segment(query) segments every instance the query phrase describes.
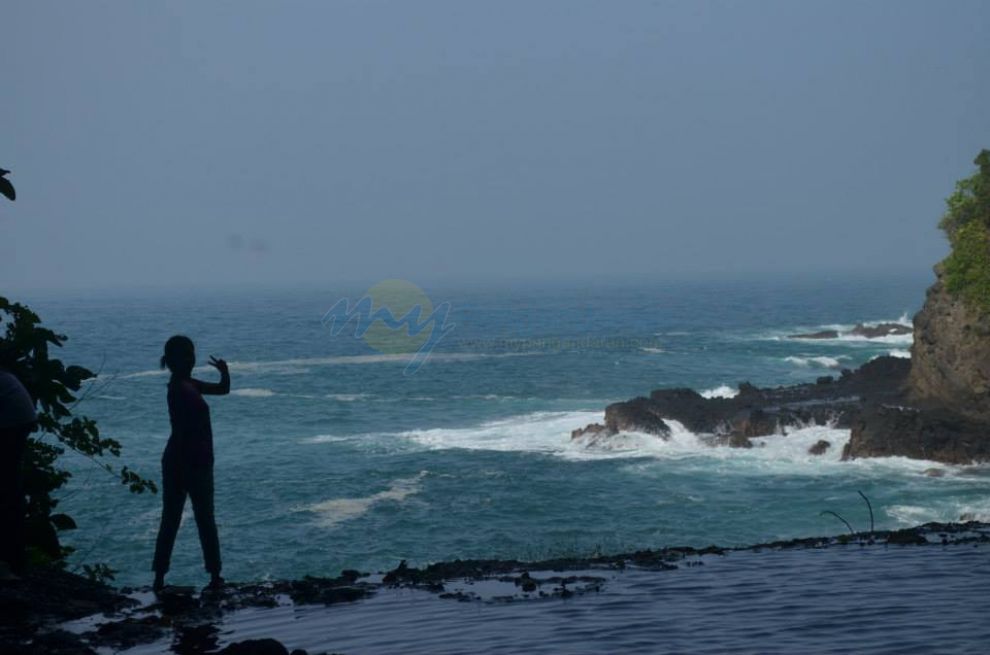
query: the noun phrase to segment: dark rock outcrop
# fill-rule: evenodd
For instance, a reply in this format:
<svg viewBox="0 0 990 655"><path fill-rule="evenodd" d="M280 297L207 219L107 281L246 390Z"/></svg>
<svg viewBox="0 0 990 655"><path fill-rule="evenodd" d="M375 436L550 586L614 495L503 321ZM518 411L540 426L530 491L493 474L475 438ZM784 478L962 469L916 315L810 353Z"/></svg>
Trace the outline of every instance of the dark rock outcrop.
<svg viewBox="0 0 990 655"><path fill-rule="evenodd" d="M925 407L939 407L990 424L990 317L981 315L945 289L941 265L935 268L937 280L928 291L923 309L914 317L915 337L912 349L910 387L912 400Z"/></svg>
<svg viewBox="0 0 990 655"><path fill-rule="evenodd" d="M595 445L601 440L615 435L622 432L642 432L665 438L669 437L670 429L658 412L658 408L653 404L649 398L638 397L628 401L611 404L605 408L605 424L597 423L591 424L583 428L572 431L571 439L583 438L590 445Z"/></svg>
<svg viewBox="0 0 990 655"><path fill-rule="evenodd" d="M677 421L694 433L706 435L712 445L751 446L749 438L767 435L810 424L831 424L849 428L865 402L897 403L903 398L910 365L908 360L891 357L880 357L853 371L844 370L839 378L821 378L814 383L764 389L745 383L739 384L739 392L734 398L705 398L692 389L664 389L653 391L648 398L642 397L610 405L606 408L604 424L593 424L572 433L572 438L583 438L592 442L623 432L643 432L665 438L670 434L669 420Z"/></svg>
<svg viewBox="0 0 990 655"><path fill-rule="evenodd" d="M858 336L866 338L878 338L887 336L904 335L912 334L912 327L897 323L881 323L877 325L871 325L857 324L848 334L852 336Z"/></svg>
<svg viewBox="0 0 990 655"><path fill-rule="evenodd" d="M818 332L789 335L788 338L793 339L837 339L840 333L836 330L823 330Z"/></svg>
<svg viewBox="0 0 990 655"><path fill-rule="evenodd" d="M887 322L875 325L857 324L850 330L846 332L830 329L809 333L789 335L789 339L806 339L810 340L823 339L835 339L841 336L856 336L870 339L888 336L911 334L912 328L903 324Z"/></svg>
<svg viewBox="0 0 990 655"><path fill-rule="evenodd" d="M914 318L915 335L905 401L898 405L878 405L864 408L852 426L850 440L844 450L844 458L888 456L902 456L958 464L990 460L990 317L983 315L946 290L941 265L935 267L936 281L928 290L923 308Z"/></svg>
<svg viewBox="0 0 990 655"><path fill-rule="evenodd" d="M890 406L879 405L865 408L853 422L850 439L843 451L843 458L900 456L937 461L952 464L967 464L975 461L990 460L990 428L987 424L944 409L922 409L914 407Z"/></svg>
<svg viewBox="0 0 990 655"><path fill-rule="evenodd" d="M826 440L819 440L809 448L808 453L812 455L822 455L831 447L831 443Z"/></svg>

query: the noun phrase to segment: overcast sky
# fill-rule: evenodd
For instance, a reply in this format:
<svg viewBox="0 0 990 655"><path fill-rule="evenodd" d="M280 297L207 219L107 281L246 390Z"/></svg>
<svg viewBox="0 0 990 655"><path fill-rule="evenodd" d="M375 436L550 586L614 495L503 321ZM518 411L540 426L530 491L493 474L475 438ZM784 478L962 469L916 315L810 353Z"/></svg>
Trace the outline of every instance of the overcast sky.
<svg viewBox="0 0 990 655"><path fill-rule="evenodd" d="M320 283L400 277L416 281L660 277L776 271L925 271L946 252L935 225L954 180L969 173L978 149L990 146L990 2L873 2L405 1L238 2L6 2L0 27L2 73L0 160L20 194L15 204L0 198L0 292L22 288Z"/></svg>

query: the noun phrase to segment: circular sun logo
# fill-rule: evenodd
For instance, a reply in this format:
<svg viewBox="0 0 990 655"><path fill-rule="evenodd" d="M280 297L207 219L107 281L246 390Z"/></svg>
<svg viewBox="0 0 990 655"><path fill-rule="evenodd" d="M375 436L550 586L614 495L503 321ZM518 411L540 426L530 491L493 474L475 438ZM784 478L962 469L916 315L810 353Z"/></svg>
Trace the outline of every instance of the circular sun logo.
<svg viewBox="0 0 990 655"><path fill-rule="evenodd" d="M362 337L369 346L384 354L411 353L418 352L430 338L430 328L423 323L433 314L433 305L425 292L413 283L399 279L388 279L377 283L365 292L363 296L371 300L371 315L374 319Z"/></svg>

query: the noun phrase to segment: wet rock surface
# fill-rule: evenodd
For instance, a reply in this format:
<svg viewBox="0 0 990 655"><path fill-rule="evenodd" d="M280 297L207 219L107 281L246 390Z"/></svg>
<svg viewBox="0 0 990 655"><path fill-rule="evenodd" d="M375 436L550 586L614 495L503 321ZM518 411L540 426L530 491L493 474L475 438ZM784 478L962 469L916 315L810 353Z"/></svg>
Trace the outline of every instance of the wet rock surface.
<svg viewBox="0 0 990 655"><path fill-rule="evenodd" d="M843 459L870 457L902 456L959 465L990 460L990 425L944 409L923 409L915 407L879 405L869 407L859 413L851 426L851 436L843 452Z"/></svg>
<svg viewBox="0 0 990 655"><path fill-rule="evenodd" d="M939 408L990 424L990 316L982 315L945 290L941 266L935 266L937 281L929 288L923 308L914 318L915 336L912 348L910 384L912 400L926 408Z"/></svg>
<svg viewBox="0 0 990 655"><path fill-rule="evenodd" d="M831 447L831 443L826 440L819 440L809 448L808 452L812 455L823 455Z"/></svg>
<svg viewBox="0 0 990 655"><path fill-rule="evenodd" d="M705 398L694 390L684 388L655 390L649 396L609 405L605 410L605 424L593 424L572 433L572 439L586 439L593 443L622 432L643 432L665 438L671 433L664 419L677 421L696 434L705 435L711 445L751 447L750 438L768 435L814 423L850 427L866 403L898 403L904 400L910 367L909 360L884 356L867 363L855 371L844 370L838 378L825 376L813 383L773 388L759 388L745 382L740 384L738 394L732 398Z"/></svg>

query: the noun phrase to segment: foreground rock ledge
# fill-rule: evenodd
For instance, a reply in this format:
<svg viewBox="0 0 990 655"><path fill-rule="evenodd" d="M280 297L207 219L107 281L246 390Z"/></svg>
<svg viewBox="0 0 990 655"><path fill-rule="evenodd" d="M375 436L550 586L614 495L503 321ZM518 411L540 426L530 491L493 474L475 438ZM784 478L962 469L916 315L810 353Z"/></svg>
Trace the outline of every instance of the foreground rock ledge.
<svg viewBox="0 0 990 655"><path fill-rule="evenodd" d="M148 590L117 590L65 572L37 569L22 579L0 583L0 652L21 655L54 655L121 651L139 645L159 644L164 652L227 655L304 655L271 638L253 638L220 646L230 636L224 634L224 616L251 608L273 608L283 604L287 595L292 606L323 606L331 614L338 605L357 602L387 588L407 588L432 593L442 602L504 603L509 602L544 602L596 593L609 583L603 572L634 568L658 573L705 565L705 559L747 551L865 547L941 547L952 544L990 544L990 525L972 521L964 523L931 523L911 528L784 540L744 547L671 547L611 555L598 555L529 562L510 560L455 560L414 569L403 562L393 570L373 576L344 570L339 577L229 584L223 590L196 592L193 588L167 587L152 604L141 604L123 593ZM497 581L507 596L451 590L467 588L462 581ZM69 631L60 622L87 616L94 618L87 632ZM332 631L326 637L328 643L334 642Z"/></svg>

